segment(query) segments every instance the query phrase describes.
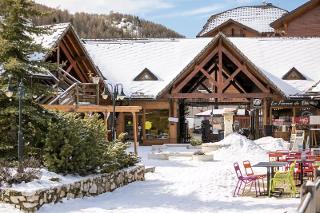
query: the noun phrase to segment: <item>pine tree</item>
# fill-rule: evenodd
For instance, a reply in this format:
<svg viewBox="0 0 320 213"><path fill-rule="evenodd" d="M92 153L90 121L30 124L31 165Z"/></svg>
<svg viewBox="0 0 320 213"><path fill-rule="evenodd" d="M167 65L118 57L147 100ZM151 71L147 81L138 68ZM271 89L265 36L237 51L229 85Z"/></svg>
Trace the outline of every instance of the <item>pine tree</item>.
<svg viewBox="0 0 320 213"><path fill-rule="evenodd" d="M45 72L48 68L52 67L52 64L47 63L37 57L48 51L42 47L41 43L36 43L34 40L35 37L43 34L47 34L49 29L44 27L36 27L31 21L32 17L42 15L42 13L36 9L33 1L27 0L0 0L0 5L2 17L0 24L0 63L2 66L3 71L2 75L1 88L5 88L8 81L8 77L9 75L13 76L13 85L17 85L18 81L22 80L26 88L27 93L27 98L30 98L31 93L42 93L43 89L39 90L39 84L31 80L33 74L37 74ZM32 89L37 87L37 90ZM44 87L42 84L40 88Z"/></svg>
<svg viewBox="0 0 320 213"><path fill-rule="evenodd" d="M18 106L16 93L19 82L22 81L25 86L25 94L23 111L22 130L24 136L26 147L26 151L35 148L41 148L43 145L43 137L47 130L46 123L50 122L49 117L46 111L32 101L32 96L39 95L49 88L35 81L32 75L44 72L54 66L41 60L34 60L34 55L40 55L48 51L39 44L34 41L35 36L37 36L48 33L48 28L35 27L30 21L32 17L42 15L34 6L34 2L29 0L0 0L0 11L1 15L0 26L0 94L0 153L9 152L16 158L17 148ZM12 77L11 85L15 95L11 98L6 97L3 92L8 86L8 78L10 74Z"/></svg>

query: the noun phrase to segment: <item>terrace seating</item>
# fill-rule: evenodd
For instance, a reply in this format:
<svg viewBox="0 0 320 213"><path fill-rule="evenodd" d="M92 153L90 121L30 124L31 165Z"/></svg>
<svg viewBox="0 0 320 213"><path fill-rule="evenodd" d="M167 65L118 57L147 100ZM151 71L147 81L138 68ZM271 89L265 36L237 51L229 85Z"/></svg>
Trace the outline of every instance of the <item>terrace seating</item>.
<svg viewBox="0 0 320 213"><path fill-rule="evenodd" d="M295 197L296 191L296 187L294 179L294 175L296 164L295 160L290 166L288 171L277 171L274 176L271 180L271 186L269 194L273 191L275 190L275 189L279 184L284 185L288 187L292 197Z"/></svg>
<svg viewBox="0 0 320 213"><path fill-rule="evenodd" d="M264 180L267 176L267 174L254 174L250 161L246 160L247 161L243 161L243 165L245 169L245 172L247 176L257 176L258 179L257 180L259 192L261 195L260 188L260 181L258 180L261 180L263 188L263 190L265 190L264 181Z"/></svg>
<svg viewBox="0 0 320 213"><path fill-rule="evenodd" d="M258 196L257 185L258 176L254 175L248 176L243 176L238 163L234 163L234 168L237 175L238 181L234 191L233 196L238 195L240 195L240 192L242 184L244 184L243 190L241 194L244 194L246 187L250 185L250 191L254 183L255 187L255 191L257 197Z"/></svg>

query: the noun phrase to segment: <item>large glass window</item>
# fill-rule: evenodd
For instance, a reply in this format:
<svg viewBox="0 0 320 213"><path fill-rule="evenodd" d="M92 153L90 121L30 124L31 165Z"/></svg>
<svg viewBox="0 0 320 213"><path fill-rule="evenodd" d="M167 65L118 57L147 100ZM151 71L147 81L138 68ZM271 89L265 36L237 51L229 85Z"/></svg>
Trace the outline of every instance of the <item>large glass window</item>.
<svg viewBox="0 0 320 213"><path fill-rule="evenodd" d="M160 139L168 139L169 137L169 120L168 122L169 114L169 110L146 110L146 117L145 124L146 138L147 140Z"/></svg>

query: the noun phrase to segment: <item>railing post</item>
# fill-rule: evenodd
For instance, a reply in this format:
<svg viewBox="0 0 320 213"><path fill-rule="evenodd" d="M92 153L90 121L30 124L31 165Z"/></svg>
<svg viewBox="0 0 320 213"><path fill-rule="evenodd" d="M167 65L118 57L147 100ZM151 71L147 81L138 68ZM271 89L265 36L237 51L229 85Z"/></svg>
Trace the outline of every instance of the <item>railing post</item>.
<svg viewBox="0 0 320 213"><path fill-rule="evenodd" d="M99 84L97 84L96 87L96 101L97 103L95 104L99 105L99 95L100 97L99 92Z"/></svg>
<svg viewBox="0 0 320 213"><path fill-rule="evenodd" d="M80 104L79 103L79 85L80 84L76 83L76 95L75 93L76 97L76 105Z"/></svg>

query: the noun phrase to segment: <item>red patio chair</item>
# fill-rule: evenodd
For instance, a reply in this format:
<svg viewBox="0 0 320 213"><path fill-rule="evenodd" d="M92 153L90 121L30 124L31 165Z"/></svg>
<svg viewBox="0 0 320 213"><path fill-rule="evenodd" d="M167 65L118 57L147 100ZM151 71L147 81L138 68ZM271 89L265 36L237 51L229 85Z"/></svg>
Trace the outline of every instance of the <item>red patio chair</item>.
<svg viewBox="0 0 320 213"><path fill-rule="evenodd" d="M259 192L261 194L260 187L260 183L259 179L260 180L262 181L263 191L266 192L265 190L264 181L264 180L267 176L267 174L254 174L250 161L246 160L247 161L243 161L243 165L245 169L245 172L247 176L257 176L258 179L257 180Z"/></svg>
<svg viewBox="0 0 320 213"><path fill-rule="evenodd" d="M250 191L254 183L255 187L256 196L258 196L257 186L257 182L258 178L256 175L247 176L243 176L238 163L234 163L234 168L237 175L238 181L234 191L233 196L238 195L240 194L240 190L243 183L244 185L243 189L242 194L244 193L247 186L250 185Z"/></svg>

